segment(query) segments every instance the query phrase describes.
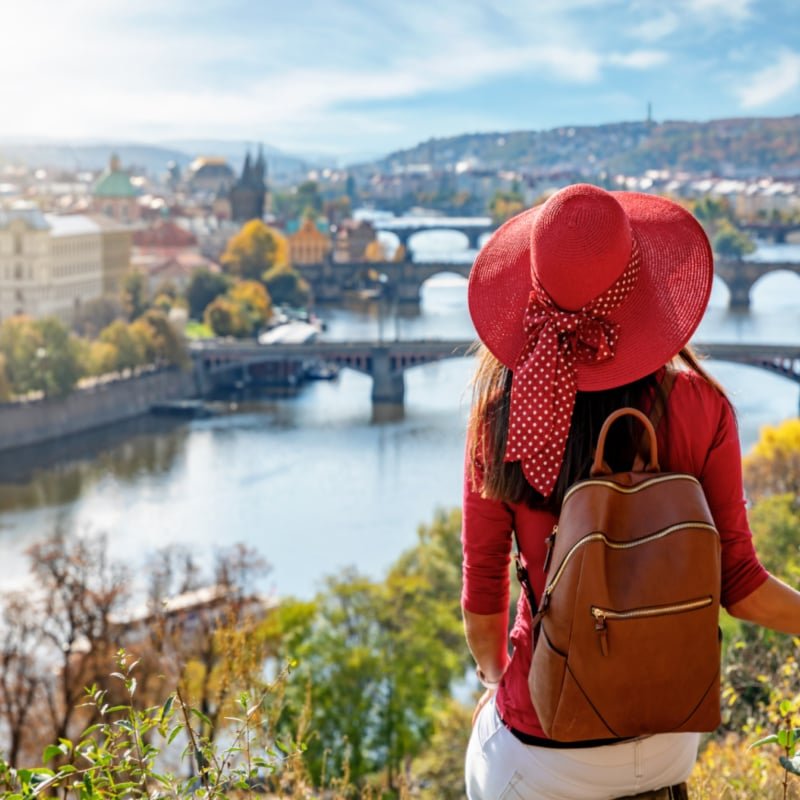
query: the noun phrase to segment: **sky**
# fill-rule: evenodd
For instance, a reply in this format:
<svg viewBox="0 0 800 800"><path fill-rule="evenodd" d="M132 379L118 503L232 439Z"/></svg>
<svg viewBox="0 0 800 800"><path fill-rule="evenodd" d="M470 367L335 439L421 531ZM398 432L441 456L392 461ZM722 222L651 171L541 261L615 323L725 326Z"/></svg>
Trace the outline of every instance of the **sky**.
<svg viewBox="0 0 800 800"><path fill-rule="evenodd" d="M548 128L643 119L651 101L654 120L789 115L800 113L800 2L796 0L507 0L374 0L17 0L0 0L0 139L165 142L184 139L258 140L293 154L324 155L344 160L384 154L428 139L464 133Z"/></svg>

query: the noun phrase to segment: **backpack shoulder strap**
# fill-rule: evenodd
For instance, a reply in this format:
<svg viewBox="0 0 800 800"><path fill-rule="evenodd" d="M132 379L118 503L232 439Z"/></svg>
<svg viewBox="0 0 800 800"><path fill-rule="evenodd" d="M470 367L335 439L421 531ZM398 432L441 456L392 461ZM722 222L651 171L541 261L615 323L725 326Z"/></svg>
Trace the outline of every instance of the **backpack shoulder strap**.
<svg viewBox="0 0 800 800"><path fill-rule="evenodd" d="M667 366L661 379L654 393L653 402L648 417L655 431L657 431L666 411L666 403L673 388L677 372ZM644 467L644 459L641 453L647 453L649 449L648 433L645 429L639 442L638 448L633 467L633 471L641 471Z"/></svg>

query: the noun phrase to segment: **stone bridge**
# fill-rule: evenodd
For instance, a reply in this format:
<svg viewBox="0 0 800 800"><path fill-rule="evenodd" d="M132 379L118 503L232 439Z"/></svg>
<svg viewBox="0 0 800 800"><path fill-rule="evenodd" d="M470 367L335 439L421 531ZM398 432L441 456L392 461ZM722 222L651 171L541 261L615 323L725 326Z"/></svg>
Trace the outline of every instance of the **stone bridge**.
<svg viewBox="0 0 800 800"><path fill-rule="evenodd" d="M797 219L793 221L771 221L765 220L743 221L737 222L737 226L748 233L762 239L767 239L777 243L785 243L789 234L800 231L800 220Z"/></svg>
<svg viewBox="0 0 800 800"><path fill-rule="evenodd" d="M299 270L312 286L315 298L322 302L335 302L341 299L345 291L364 285L370 272L385 276L383 290L387 299L410 304L419 303L422 284L435 275L447 272L469 277L472 261L454 260L420 261L339 263L330 261L323 264L300 266ZM717 259L715 261L715 273L726 285L730 292L729 308L742 310L749 308L752 288L759 279L771 272L782 270L792 272L800 277L800 262L763 262Z"/></svg>
<svg viewBox="0 0 800 800"><path fill-rule="evenodd" d="M207 394L218 388L227 388L255 383L265 378L272 381L290 383L302 380L304 367L321 364L351 369L372 376L372 406L403 407L405 388L404 373L406 369L445 359L466 356L473 340L443 340L433 339L416 341L370 342L318 342L298 345L290 344L260 345L256 343L236 343L230 342L196 343L191 346L191 354L194 360L202 394Z"/></svg>
<svg viewBox="0 0 800 800"><path fill-rule="evenodd" d="M384 220L375 220L372 224L376 230L390 232L397 236L404 249L408 251L409 241L417 233L436 231L456 231L466 236L469 249L479 249L481 236L495 230L497 226L490 217L403 217Z"/></svg>
<svg viewBox="0 0 800 800"><path fill-rule="evenodd" d="M323 363L354 370L372 376L372 408L393 409L401 415L405 389L404 373L407 369L445 359L466 356L472 352L474 341L466 339L412 341L317 342L299 345L259 345L253 342L227 342L221 341L194 343L191 347L201 394L207 394L218 388L231 388L258 382L264 375L290 383L293 376L300 382L304 366ZM697 352L713 358L761 368L800 384L800 345L772 345L725 343L695 343Z"/></svg>

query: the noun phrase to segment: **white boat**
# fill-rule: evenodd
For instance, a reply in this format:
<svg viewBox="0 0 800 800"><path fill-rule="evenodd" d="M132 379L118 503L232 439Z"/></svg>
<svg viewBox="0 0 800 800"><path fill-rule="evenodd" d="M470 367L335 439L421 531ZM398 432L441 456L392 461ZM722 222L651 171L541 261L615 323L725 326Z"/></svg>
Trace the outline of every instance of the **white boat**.
<svg viewBox="0 0 800 800"><path fill-rule="evenodd" d="M284 324L279 325L271 329L260 334L257 341L262 345L285 344L305 344L314 341L319 332L319 327L309 323L296 320L292 320Z"/></svg>

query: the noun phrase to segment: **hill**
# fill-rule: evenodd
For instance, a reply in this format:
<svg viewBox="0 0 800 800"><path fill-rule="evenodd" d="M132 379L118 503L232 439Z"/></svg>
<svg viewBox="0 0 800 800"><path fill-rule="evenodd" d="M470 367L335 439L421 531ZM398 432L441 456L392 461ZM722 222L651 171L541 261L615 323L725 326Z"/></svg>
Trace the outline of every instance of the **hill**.
<svg viewBox="0 0 800 800"><path fill-rule="evenodd" d="M731 177L751 177L765 175L784 177L800 177L800 115L782 118L738 118L699 122L669 121L660 123L626 122L595 126L565 126L545 131L525 131L466 134L454 137L429 140L409 149L392 153L384 158L358 167L358 171L396 172L413 165L428 164L437 169L453 168L460 162L470 163L477 168L512 169L528 173L575 172L586 175L606 173L640 174L649 169L662 169Z"/></svg>
<svg viewBox="0 0 800 800"><path fill-rule="evenodd" d="M202 155L217 155L227 158L235 170L240 170L247 149L255 153L258 144L225 140L178 141L155 145L110 140L99 142L71 142L54 140L26 142L12 141L0 141L0 163L22 164L31 167L47 167L68 171L97 171L106 167L112 152L119 156L124 168L144 172L152 176L162 175L170 162L175 162L183 171L195 157ZM308 168L305 161L265 145L264 150L271 176L286 181L301 180Z"/></svg>

